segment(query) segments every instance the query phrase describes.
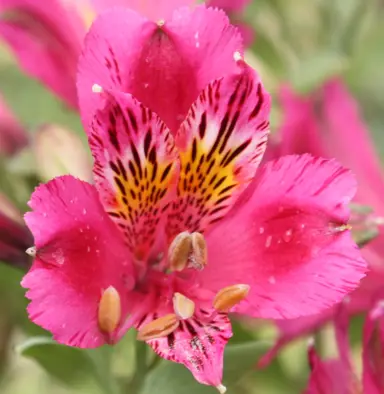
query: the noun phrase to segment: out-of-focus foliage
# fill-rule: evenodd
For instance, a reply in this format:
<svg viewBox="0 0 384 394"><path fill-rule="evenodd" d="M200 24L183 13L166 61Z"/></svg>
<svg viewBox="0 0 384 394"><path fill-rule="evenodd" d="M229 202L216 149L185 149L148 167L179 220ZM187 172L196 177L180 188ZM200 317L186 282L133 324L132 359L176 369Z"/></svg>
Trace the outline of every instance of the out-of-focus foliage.
<svg viewBox="0 0 384 394"><path fill-rule="evenodd" d="M358 100L379 152L384 156L384 69L384 2L380 0L253 0L243 17L255 31L255 40L247 54L248 61L257 67L274 98L272 125L275 131L282 119L277 96L281 84L289 82L303 94L314 90L331 76L341 75ZM125 393L129 383L141 383L135 365L149 372L140 393L214 393L214 389L196 385L188 371L177 365L155 359L152 353L145 352L135 359L133 335L129 336L112 351L107 347L94 351L83 351L63 347L52 342L46 332L27 321L25 293L20 286L21 271L0 264L0 393L8 394L118 393L121 387ZM274 338L274 329L267 323L244 322L235 324L235 337L226 351L224 380L230 393L271 394L283 393L288 394L300 393L306 384L308 373L305 339L289 345L266 370L256 370L256 361L266 349L264 339ZM0 45L0 90L10 106L27 130L32 140L36 138L35 132L44 124L53 123L69 128L84 142L84 148L87 153L86 139L77 114L69 110L43 87L20 71L6 48ZM27 201L32 189L46 175L36 172L38 162L31 152L24 151L16 157L0 161L0 191L9 196L21 211L25 211ZM325 328L316 337L325 353L332 354L334 350L332 328ZM361 319L356 318L351 327L351 333L354 348L359 352L361 345ZM117 383L111 377L114 373L121 378ZM172 380L171 386L164 385L168 380Z"/></svg>

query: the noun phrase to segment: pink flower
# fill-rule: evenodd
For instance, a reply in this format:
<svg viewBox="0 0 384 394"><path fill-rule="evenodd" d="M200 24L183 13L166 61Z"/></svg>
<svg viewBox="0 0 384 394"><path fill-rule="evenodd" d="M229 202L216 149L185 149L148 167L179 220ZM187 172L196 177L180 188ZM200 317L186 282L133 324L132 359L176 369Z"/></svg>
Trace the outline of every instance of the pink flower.
<svg viewBox="0 0 384 394"><path fill-rule="evenodd" d="M242 59L241 39L222 12L201 6L194 9L179 8L167 22L157 24L125 8L108 11L97 19L87 36L79 67L78 85L81 111L94 159L95 186L66 175L36 188L29 204L33 211L26 214L26 221L35 238L35 247L28 252L35 257L33 266L22 282L31 301L28 308L31 320L52 332L55 339L64 344L86 348L118 341L131 326L138 330L138 339L146 341L162 357L185 365L199 382L215 386L223 393L222 376L223 350L232 333L228 313L233 312L261 318L291 318L315 313L338 302L359 284L366 267L346 225L349 215L347 205L356 190L352 174L334 161L314 158L310 155L285 157L267 164L256 172L265 148L269 124L270 99L256 74Z"/></svg>
<svg viewBox="0 0 384 394"><path fill-rule="evenodd" d="M77 99L75 81L77 62L81 51L82 41L86 31L85 23L73 6L64 3L64 0L50 0L48 7L46 2L39 0L0 0L0 37L8 44L15 54L22 68L29 74L48 86L53 92L59 96L71 107L77 108Z"/></svg>
<svg viewBox="0 0 384 394"><path fill-rule="evenodd" d="M28 142L28 138L26 132L7 106L1 95L0 96L0 154L8 156L12 155L16 153L21 149L26 146Z"/></svg>

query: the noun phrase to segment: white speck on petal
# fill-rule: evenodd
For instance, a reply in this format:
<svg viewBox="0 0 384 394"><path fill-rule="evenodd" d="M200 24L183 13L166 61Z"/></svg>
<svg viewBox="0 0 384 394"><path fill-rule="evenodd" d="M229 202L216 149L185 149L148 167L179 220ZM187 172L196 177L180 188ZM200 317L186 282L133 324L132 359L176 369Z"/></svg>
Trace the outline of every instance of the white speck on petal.
<svg viewBox="0 0 384 394"><path fill-rule="evenodd" d="M95 93L101 93L103 92L103 88L99 85L97 84L93 84L92 87L92 92Z"/></svg>
<svg viewBox="0 0 384 394"><path fill-rule="evenodd" d="M233 56L235 61L237 62L241 60L242 60L242 56L240 52L236 51Z"/></svg>
<svg viewBox="0 0 384 394"><path fill-rule="evenodd" d="M283 236L284 241L288 243L289 242L291 241L293 236L293 232L292 229L287 229L289 230L286 230Z"/></svg>
<svg viewBox="0 0 384 394"><path fill-rule="evenodd" d="M85 208L84 208L82 212L84 216L85 215L86 215L87 212Z"/></svg>
<svg viewBox="0 0 384 394"><path fill-rule="evenodd" d="M270 276L268 280L270 284L275 284L276 282L276 280L274 276Z"/></svg>
<svg viewBox="0 0 384 394"><path fill-rule="evenodd" d="M260 227L259 229L259 233L262 234L263 234L265 230L264 227Z"/></svg>
<svg viewBox="0 0 384 394"><path fill-rule="evenodd" d="M269 248L271 246L272 240L272 236L268 236L266 240L265 246L267 247L265 248Z"/></svg>

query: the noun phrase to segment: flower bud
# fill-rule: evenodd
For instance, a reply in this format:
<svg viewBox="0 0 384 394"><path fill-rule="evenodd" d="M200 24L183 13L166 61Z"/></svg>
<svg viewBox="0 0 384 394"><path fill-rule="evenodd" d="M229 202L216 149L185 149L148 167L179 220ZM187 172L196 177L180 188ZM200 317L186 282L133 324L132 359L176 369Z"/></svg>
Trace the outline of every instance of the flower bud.
<svg viewBox="0 0 384 394"><path fill-rule="evenodd" d="M92 170L90 158L81 140L77 135L65 128L55 125L45 125L36 132L33 148L37 167L38 174L42 180L46 181L55 177L62 175L70 174L83 180L88 181L92 181Z"/></svg>

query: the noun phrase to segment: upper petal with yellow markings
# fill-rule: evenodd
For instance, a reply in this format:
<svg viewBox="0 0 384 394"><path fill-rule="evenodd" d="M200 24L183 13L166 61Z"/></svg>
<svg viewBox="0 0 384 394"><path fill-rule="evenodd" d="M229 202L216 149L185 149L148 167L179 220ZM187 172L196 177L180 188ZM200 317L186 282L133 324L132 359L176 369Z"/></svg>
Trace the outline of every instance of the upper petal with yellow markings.
<svg viewBox="0 0 384 394"><path fill-rule="evenodd" d="M258 77L243 61L239 60L237 73L213 82L202 92L190 110L176 137L176 144L180 153L180 175L177 192L177 198L174 202L168 228L170 237L182 230L203 231L207 226L220 220L231 207L254 176L265 149L269 125L268 119L270 107L270 98L263 88Z"/></svg>
<svg viewBox="0 0 384 394"><path fill-rule="evenodd" d="M156 234L163 217L169 201L173 197L172 188L178 172L178 159L172 136L162 121L153 113L142 105L130 95L121 93L102 92L105 97L105 107L97 112L92 125L92 133L90 137L90 144L95 161L94 172L96 184L99 190L104 207L123 232L129 246L137 259L141 260L146 258L155 242Z"/></svg>

